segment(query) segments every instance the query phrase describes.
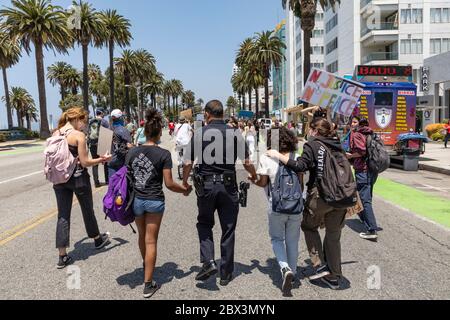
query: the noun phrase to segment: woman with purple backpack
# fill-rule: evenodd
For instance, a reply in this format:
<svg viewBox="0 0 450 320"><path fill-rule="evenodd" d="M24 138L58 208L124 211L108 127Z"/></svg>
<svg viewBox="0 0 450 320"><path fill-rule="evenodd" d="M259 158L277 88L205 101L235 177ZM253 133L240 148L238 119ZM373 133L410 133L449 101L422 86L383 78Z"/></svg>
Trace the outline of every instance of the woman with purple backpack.
<svg viewBox="0 0 450 320"><path fill-rule="evenodd" d="M162 185L163 181L168 189L176 193L189 194L193 188L188 189L174 182L172 175L172 164L171 153L159 146L162 133L163 123L161 115L155 110L148 110L145 117L146 121L144 128L144 132L146 137L146 143L129 151L126 158L125 162L132 177L132 184L135 194L133 208L139 235L139 246L142 258L144 262L144 298L151 298L160 287L153 279L153 275L156 263L157 249L157 243L160 227L165 209L165 198Z"/></svg>
<svg viewBox="0 0 450 320"><path fill-rule="evenodd" d="M73 197L74 193L79 201L86 230L89 238L94 239L95 248L98 250L106 246L109 242L109 233L101 234L99 230L93 207L93 198L90 177L86 168L105 163L111 160L111 155L102 156L97 159L89 159L85 133L82 131L86 128L88 120L88 115L84 108L76 107L68 110L63 113L59 121L58 128L54 133L52 137L57 137L58 135L65 136L70 152L77 161L75 169L67 182L59 184L54 184L54 191L57 199L58 217L56 235L56 246L59 251L59 260L57 266L58 269L62 269L73 262L73 259L67 255L67 248L69 247L70 225L70 220Z"/></svg>

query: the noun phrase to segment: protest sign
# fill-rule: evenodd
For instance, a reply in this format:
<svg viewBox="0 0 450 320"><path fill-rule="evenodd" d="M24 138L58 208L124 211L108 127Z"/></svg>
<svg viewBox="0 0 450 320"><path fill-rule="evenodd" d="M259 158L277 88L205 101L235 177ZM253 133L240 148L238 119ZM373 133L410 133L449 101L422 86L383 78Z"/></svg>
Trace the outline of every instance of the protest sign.
<svg viewBox="0 0 450 320"><path fill-rule="evenodd" d="M97 154L101 156L103 156L107 154L111 154L113 136L114 132L113 131L102 126L100 128L98 143Z"/></svg>
<svg viewBox="0 0 450 320"><path fill-rule="evenodd" d="M320 107L331 110L332 114L337 114L349 117L357 104L365 86L363 84L350 80L342 78L328 72L313 68L311 72L302 94L301 100Z"/></svg>

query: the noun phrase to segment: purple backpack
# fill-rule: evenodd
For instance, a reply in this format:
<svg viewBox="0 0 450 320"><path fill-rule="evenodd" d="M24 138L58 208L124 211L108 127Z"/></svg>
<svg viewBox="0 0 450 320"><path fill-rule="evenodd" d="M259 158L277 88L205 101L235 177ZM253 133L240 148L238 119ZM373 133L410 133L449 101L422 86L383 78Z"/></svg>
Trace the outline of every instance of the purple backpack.
<svg viewBox="0 0 450 320"><path fill-rule="evenodd" d="M114 176L110 177L108 191L103 200L104 212L109 219L113 222L119 222L122 226L130 225L136 220L132 209L132 205L134 198L134 193L129 191L128 185L131 180L129 174L127 166L123 166Z"/></svg>

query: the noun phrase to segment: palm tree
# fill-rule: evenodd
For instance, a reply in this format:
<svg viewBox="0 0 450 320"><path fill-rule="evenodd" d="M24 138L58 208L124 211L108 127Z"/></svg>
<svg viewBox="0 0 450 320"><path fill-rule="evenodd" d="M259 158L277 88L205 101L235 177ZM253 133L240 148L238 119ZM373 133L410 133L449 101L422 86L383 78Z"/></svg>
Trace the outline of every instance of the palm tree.
<svg viewBox="0 0 450 320"><path fill-rule="evenodd" d="M164 104L168 107L167 108L169 114L171 113L170 106L170 98L172 94L172 83L169 81L165 81L163 85L163 89L164 99L165 100L168 102Z"/></svg>
<svg viewBox="0 0 450 320"><path fill-rule="evenodd" d="M129 91L131 84L131 76L135 71L136 65L136 61L135 52L131 50L124 50L120 58L114 58L115 63L116 71L122 73L124 78L125 92L125 110L129 118L131 114L130 101L130 91Z"/></svg>
<svg viewBox="0 0 450 320"><path fill-rule="evenodd" d="M305 84L310 74L311 68L310 54L305 54L311 52L311 45L310 41L315 25L315 18L317 11L317 6L318 2L324 10L329 6L331 6L334 12L335 4L340 4L340 0L282 0L282 5L285 10L289 4L289 9L293 11L294 15L300 19L301 23L301 28L304 32L303 41L304 41L303 45L304 59L303 63L304 75Z"/></svg>
<svg viewBox="0 0 450 320"><path fill-rule="evenodd" d="M89 82L92 82L103 78L102 72L100 66L91 63L89 64L88 65L88 76Z"/></svg>
<svg viewBox="0 0 450 320"><path fill-rule="evenodd" d="M118 14L116 10L108 10L100 13L100 18L102 25L103 23L105 33L104 35L104 39L109 49L110 70L114 70L114 51L115 45L119 45L122 48L129 45L131 40L133 39L130 31L131 25L129 20ZM110 72L110 99L111 109L115 109L115 87L114 72Z"/></svg>
<svg viewBox="0 0 450 320"><path fill-rule="evenodd" d="M140 90L140 97L138 97L140 100L141 110L139 110L142 120L144 116L144 104L145 106L144 95L146 86L149 87L150 83L143 83L147 80L148 81L153 73L156 73L156 60L153 55L148 52L148 51L144 49L140 49L136 51L135 56L136 62L136 66L134 74L138 81L139 85L142 90Z"/></svg>
<svg viewBox="0 0 450 320"><path fill-rule="evenodd" d="M240 101L241 99L241 109L245 111L245 94L247 87L246 83L245 82L244 75L242 70L238 70L240 71L235 74L234 74L231 81L234 92L236 92L239 96Z"/></svg>
<svg viewBox="0 0 450 320"><path fill-rule="evenodd" d="M227 98L227 104L226 102L228 114L231 118L232 113L234 116L235 112L235 111L238 105L238 101L236 101L236 100L233 96L229 96L228 100ZM232 111L233 109L233 113Z"/></svg>
<svg viewBox="0 0 450 320"><path fill-rule="evenodd" d="M249 103L251 111L251 92L254 88L256 97L255 102L255 113L258 118L259 114L259 88L264 85L264 76L263 71L260 64L256 62L252 62L249 58L249 63L245 66L243 70L242 70L245 81L245 86L249 88L250 95L249 96L250 101Z"/></svg>
<svg viewBox="0 0 450 320"><path fill-rule="evenodd" d="M64 87L71 90L71 94L73 95L77 95L78 93L78 88L82 86L83 81L82 80L82 76L79 71L74 68L70 66L69 66L63 78Z"/></svg>
<svg viewBox="0 0 450 320"><path fill-rule="evenodd" d="M24 128L23 119L25 116L27 119L27 128L31 131L31 123L30 119L32 118L36 119L36 112L34 99L31 96L26 89L19 87L12 87L10 93L11 103L12 107L16 110L17 116L18 126Z"/></svg>
<svg viewBox="0 0 450 320"><path fill-rule="evenodd" d="M0 10L0 16L4 18L4 30L9 34L11 38L17 39L28 54L32 52L31 43L33 43L35 50L35 55L39 96L40 124L40 134L42 138L46 138L50 136L47 114L47 108L45 82L44 55L43 48L56 50L58 52L67 52L67 48L71 46L72 41L72 37L67 27L67 19L64 11L61 7L52 5L50 0L11 0L12 7Z"/></svg>
<svg viewBox="0 0 450 320"><path fill-rule="evenodd" d="M248 66L249 62L249 58L254 47L255 43L254 44L254 39L250 38L246 38L240 45L238 51L236 55L235 63L239 68L241 70L245 69ZM248 93L249 105L249 110L251 110L251 95L253 87L248 85L247 84L247 88L246 92ZM244 110L245 108L245 94L244 96Z"/></svg>
<svg viewBox="0 0 450 320"><path fill-rule="evenodd" d="M156 108L157 106L156 100L156 96L163 93L164 79L164 75L161 73L155 70L155 72L152 72L147 81L148 81L149 85L145 91L145 92L149 94L151 98L151 104L153 108Z"/></svg>
<svg viewBox="0 0 450 320"><path fill-rule="evenodd" d="M197 104L201 106L204 104L204 100L202 98L198 98L200 99L197 99Z"/></svg>
<svg viewBox="0 0 450 320"><path fill-rule="evenodd" d="M174 104L176 107L176 113L178 116L179 109L178 111L179 107L178 101L179 97L183 94L184 90L182 82L180 80L174 79L173 81L172 79L173 90L172 95L174 99Z"/></svg>
<svg viewBox="0 0 450 320"><path fill-rule="evenodd" d="M195 94L193 91L189 90L188 90L182 93L182 103L188 108L193 108L195 105Z"/></svg>
<svg viewBox="0 0 450 320"><path fill-rule="evenodd" d="M98 46L102 45L105 34L104 27L100 20L100 16L92 6L91 4L79 0L79 2L73 0L73 5L79 8L80 16L80 24L81 28L78 29L74 29L74 38L82 48L83 64L83 100L84 108L89 112L89 85L88 62L88 51L89 45L94 44Z"/></svg>
<svg viewBox="0 0 450 320"><path fill-rule="evenodd" d="M11 129L13 127L12 112L10 100L7 73L7 69L16 64L19 60L21 55L19 43L15 40L12 40L6 33L0 32L0 67L2 68L5 96L6 107L7 115L8 129Z"/></svg>
<svg viewBox="0 0 450 320"><path fill-rule="evenodd" d="M285 58L283 54L283 49L286 49L286 46L282 40L272 31L265 31L256 34L255 40L255 44L252 51L250 59L255 61L261 66L263 74L264 79L265 95L265 117L268 118L269 116L269 87L270 71L272 66L279 66Z"/></svg>
<svg viewBox="0 0 450 320"><path fill-rule="evenodd" d="M53 86L57 85L61 86L60 87L61 100L64 100L66 96L67 92L66 93L67 89L65 86L65 78L66 74L70 68L72 68L69 64L65 62L60 61L55 63L47 68L47 78Z"/></svg>

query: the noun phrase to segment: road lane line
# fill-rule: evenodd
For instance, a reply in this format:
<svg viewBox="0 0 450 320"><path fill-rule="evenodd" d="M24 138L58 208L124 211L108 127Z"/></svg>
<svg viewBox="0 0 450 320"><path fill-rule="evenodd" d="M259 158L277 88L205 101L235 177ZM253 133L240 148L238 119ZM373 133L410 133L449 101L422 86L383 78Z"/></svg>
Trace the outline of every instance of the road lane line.
<svg viewBox="0 0 450 320"><path fill-rule="evenodd" d="M4 245L18 237L42 224L48 220L58 215L58 209L54 209L50 211L37 217L27 221L15 227L0 234L0 247ZM97 189L93 192L93 196L106 188L102 187L102 188ZM80 203L75 199L72 206L72 209Z"/></svg>
<svg viewBox="0 0 450 320"><path fill-rule="evenodd" d="M34 172L26 175L14 178L8 179L9 180L0 181L0 185L3 184L18 180L32 176L39 174L43 174L45 172L41 170L41 171Z"/></svg>

